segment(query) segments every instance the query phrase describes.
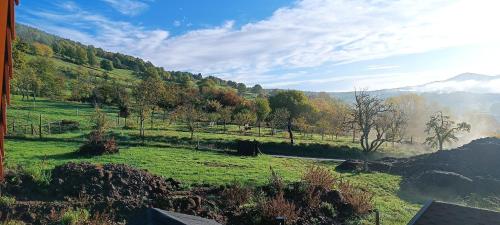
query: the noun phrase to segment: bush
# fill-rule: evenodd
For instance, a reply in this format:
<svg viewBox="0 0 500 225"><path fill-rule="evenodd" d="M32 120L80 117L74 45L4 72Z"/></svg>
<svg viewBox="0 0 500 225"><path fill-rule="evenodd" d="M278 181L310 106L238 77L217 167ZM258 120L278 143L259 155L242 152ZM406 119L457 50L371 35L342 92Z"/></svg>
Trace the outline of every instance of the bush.
<svg viewBox="0 0 500 225"><path fill-rule="evenodd" d="M14 197L4 196L0 196L0 206L3 207L10 207L16 203L16 199Z"/></svg>
<svg viewBox="0 0 500 225"><path fill-rule="evenodd" d="M64 225L78 225L86 223L89 219L90 218L90 214L87 210L83 209L80 209L76 210L69 210L65 212L64 213L61 218L61 224Z"/></svg>
<svg viewBox="0 0 500 225"><path fill-rule="evenodd" d="M303 175L302 180L307 184L312 187L322 189L320 190L330 191L331 189L334 185L336 180L333 176L331 172L327 169L323 167L317 166L312 166L308 168L307 169Z"/></svg>
<svg viewBox="0 0 500 225"><path fill-rule="evenodd" d="M119 149L115 140L114 137L108 138L106 134L110 125L105 113L101 112L99 108L96 108L96 111L91 120L92 126L92 130L89 134L87 138L87 142L78 150L78 153L85 155L96 155L111 154L118 153Z"/></svg>
<svg viewBox="0 0 500 225"><path fill-rule="evenodd" d="M105 137L103 137L103 134L99 132L93 131L89 134L87 142L79 148L78 153L84 155L95 155L114 154L119 152L119 149L114 137L109 138Z"/></svg>
<svg viewBox="0 0 500 225"><path fill-rule="evenodd" d="M23 225L27 224L22 221L16 220L9 220L7 221L2 222L4 223L0 223L3 225Z"/></svg>
<svg viewBox="0 0 500 225"><path fill-rule="evenodd" d="M302 179L303 184L305 185L305 189L303 195L304 201L309 208L319 208L321 201L321 196L326 192L330 191L334 185L336 180L333 176L328 169L318 166L310 166L304 173Z"/></svg>
<svg viewBox="0 0 500 225"><path fill-rule="evenodd" d="M271 174L268 181L268 185L270 189L271 195L276 195L279 193L283 192L285 185L283 180L282 177L273 170L270 166Z"/></svg>
<svg viewBox="0 0 500 225"><path fill-rule="evenodd" d="M352 208L355 214L362 215L369 213L373 210L372 199L373 201L373 194L367 191L355 186L350 183L345 181L341 181L338 185L338 188L344 199Z"/></svg>
<svg viewBox="0 0 500 225"><path fill-rule="evenodd" d="M262 204L261 209L261 214L266 225L267 224L271 224L275 222L276 217L284 217L287 225L295 223L298 219L298 212L294 203L288 201L284 199L283 193L279 193L276 197L267 201Z"/></svg>
<svg viewBox="0 0 500 225"><path fill-rule="evenodd" d="M227 207L233 208L237 208L245 204L250 200L252 196L252 192L249 188L245 188L243 187L239 184L235 184L230 187L226 188L222 193L222 198Z"/></svg>
<svg viewBox="0 0 500 225"><path fill-rule="evenodd" d="M337 216L337 214L335 208L332 204L326 202L322 202L320 206L320 210L323 214L324 215L328 217L333 218Z"/></svg>

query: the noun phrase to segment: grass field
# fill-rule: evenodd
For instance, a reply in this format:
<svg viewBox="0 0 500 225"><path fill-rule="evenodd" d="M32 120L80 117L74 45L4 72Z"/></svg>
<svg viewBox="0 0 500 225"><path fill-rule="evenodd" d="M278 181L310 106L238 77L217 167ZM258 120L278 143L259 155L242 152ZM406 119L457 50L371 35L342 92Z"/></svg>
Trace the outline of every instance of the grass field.
<svg viewBox="0 0 500 225"><path fill-rule="evenodd" d="M333 170L336 164L332 163L320 163L312 161L297 159L276 158L268 155L263 155L256 157L246 157L236 156L222 152L202 150L196 150L193 145L195 141L189 140L189 132L184 131L181 124L169 124L158 118L154 128L146 131L147 139L145 145L140 145L136 129L127 130L117 127L113 129L118 138L121 149L119 154L94 157L81 157L72 153L84 142L84 134L88 132L89 122L89 117L93 112L92 106L86 104L62 102L56 102L44 99L38 99L33 110L33 103L28 101L21 101L18 96L14 96L9 112L9 121L17 120L19 124L31 122L37 124L41 113L44 121L54 121L63 119L74 120L81 123L81 130L60 134L44 134L42 139L31 135L22 135L9 137L6 142L6 157L7 167L23 166L33 171L49 170L55 166L68 162L115 163L121 163L144 169L156 174L177 179L186 185L206 183L211 184L225 184L237 182L250 185L258 185L267 182L271 167L288 181L298 180L305 168L314 164L319 164L328 168L340 179L345 179L365 187L375 194L374 204L380 210L382 217L382 224L406 224L417 211L421 203L417 203L404 200L399 197L399 189L400 177L381 173L352 174L348 173L338 173ZM262 142L283 142L288 140L283 134L272 136L257 137L254 128L251 134L243 134L237 131L237 126L231 126L228 134L221 133L217 127L206 128L196 133L197 140L205 141L209 140L230 141L237 139L256 139ZM337 140L326 139L322 141L319 135L307 138L297 134L299 143L317 142L334 145L347 145L355 148L349 137L342 137ZM116 110L112 108L105 109L112 121L116 120ZM369 221L374 218L366 218L365 223ZM262 133L268 133L267 129Z"/></svg>

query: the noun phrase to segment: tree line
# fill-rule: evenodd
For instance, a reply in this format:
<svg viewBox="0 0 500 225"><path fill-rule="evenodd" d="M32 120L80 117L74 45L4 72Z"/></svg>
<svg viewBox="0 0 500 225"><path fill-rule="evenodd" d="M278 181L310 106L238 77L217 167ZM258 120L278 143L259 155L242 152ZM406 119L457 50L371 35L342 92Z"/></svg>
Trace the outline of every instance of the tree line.
<svg viewBox="0 0 500 225"><path fill-rule="evenodd" d="M308 96L303 92L291 90L266 91L258 84L251 87L232 81L226 81L214 76L204 77L200 74L165 70L141 59L118 53L112 53L65 39L54 37L32 28L22 27L21 39L15 42L13 49L16 75L13 84L13 91L24 99L36 100L37 96L91 103L95 106L107 105L118 107L120 117L128 118L134 115L139 118L140 135L144 138L147 119L153 120L155 114L160 113L170 121L179 121L184 123L192 138L202 123L211 123L222 124L225 132L228 123L238 125L243 133L255 126L261 136L261 127L269 127L273 136L279 129L287 132L291 144L294 144L296 132L300 132L304 136L315 133L320 134L322 138L352 135L353 142L358 142L365 153L375 152L386 142L398 143L413 142L413 137L420 136L425 132L428 136L425 143L443 150L443 144L457 139L457 132L470 131L470 125L463 123L455 124L448 115L439 110L435 112L423 111L429 107L422 97L412 94L383 99L366 91L355 91L353 104L349 104L332 97L327 92ZM138 81L124 84L109 76L115 68L131 70ZM55 57L79 66L75 68L62 68L55 64L51 57ZM103 71L85 69L86 67L95 68L100 67Z"/></svg>

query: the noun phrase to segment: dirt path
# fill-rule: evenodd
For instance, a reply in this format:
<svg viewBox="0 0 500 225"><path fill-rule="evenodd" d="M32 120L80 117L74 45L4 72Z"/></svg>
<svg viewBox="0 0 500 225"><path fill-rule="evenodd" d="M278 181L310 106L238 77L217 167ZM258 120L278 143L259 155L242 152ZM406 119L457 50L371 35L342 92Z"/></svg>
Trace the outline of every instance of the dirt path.
<svg viewBox="0 0 500 225"><path fill-rule="evenodd" d="M341 163L347 160L343 159L339 159L323 158L305 157L298 156L294 156L278 155L271 155L269 156L280 158L285 158L298 159L311 160L315 161L330 162L336 162Z"/></svg>

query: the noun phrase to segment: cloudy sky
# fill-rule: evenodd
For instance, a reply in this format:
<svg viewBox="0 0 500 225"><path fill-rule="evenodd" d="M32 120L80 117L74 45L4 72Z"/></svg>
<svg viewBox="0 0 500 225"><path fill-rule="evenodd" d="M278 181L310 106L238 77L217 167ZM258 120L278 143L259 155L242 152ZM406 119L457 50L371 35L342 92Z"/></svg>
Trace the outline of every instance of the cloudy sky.
<svg viewBox="0 0 500 225"><path fill-rule="evenodd" d="M55 0L22 0L17 15L19 22L68 38L114 51L141 57L169 70L179 70L218 76L252 85L260 82L265 88L282 88L319 91L346 91L358 88L381 89L420 84L448 78L463 72L473 72L494 75L500 74L500 32L498 28L500 1L494 0L253 0L77 0L70 1Z"/></svg>

